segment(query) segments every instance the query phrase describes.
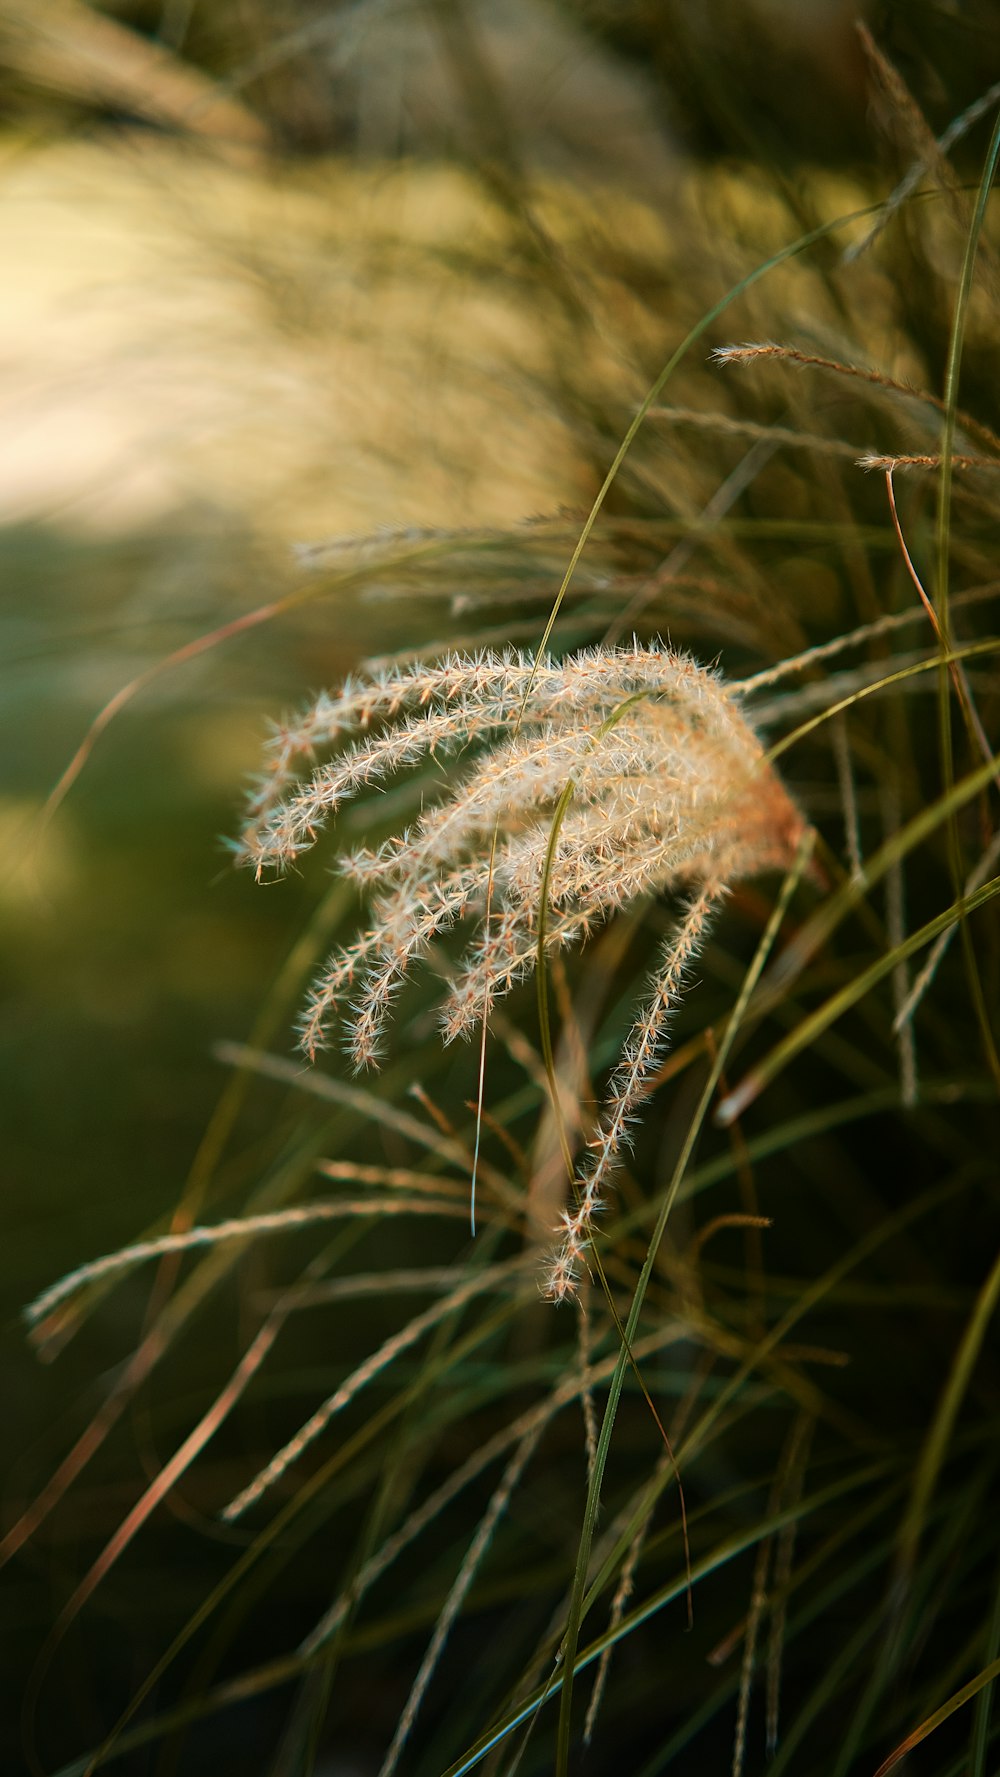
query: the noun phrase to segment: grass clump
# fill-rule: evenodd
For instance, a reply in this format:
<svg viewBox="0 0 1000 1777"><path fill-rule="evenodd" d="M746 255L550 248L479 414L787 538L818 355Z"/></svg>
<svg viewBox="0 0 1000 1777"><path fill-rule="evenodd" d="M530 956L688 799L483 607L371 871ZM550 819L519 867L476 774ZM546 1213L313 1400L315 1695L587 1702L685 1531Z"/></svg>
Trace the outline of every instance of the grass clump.
<svg viewBox="0 0 1000 1777"><path fill-rule="evenodd" d="M318 590L403 594L448 633L459 613L472 633L369 663L275 729L237 849L257 876L313 879L319 838L335 814L344 845L247 1043L219 1047L231 1077L170 1228L74 1272L34 1304L41 1349L69 1337L117 1279L160 1265L136 1351L53 1488L68 1485L153 1371L175 1364L145 1482L68 1598L58 1636L146 1550L159 1575L196 1546L205 1568L159 1598L125 1716L80 1771L155 1744L166 1768L206 1765L217 1714L259 1735L275 1777L315 1770L345 1748L363 1769L457 1776L471 1770L810 1770L839 1777L891 1768L907 1745L933 1774L991 1769L998 1651L995 1406L997 870L996 379L986 336L994 144L972 209L952 186L903 196L867 260L844 267L829 249L870 222L807 216L784 185L736 282L698 272L665 350L636 278L621 299L645 310L642 351L615 406L605 357L589 417L577 298L613 283L592 261L534 264L566 352L550 393L596 468L592 510L509 529L403 529L321 545L302 559ZM946 328L919 339L907 325L917 262ZM356 1067L382 1070L351 1081L320 1053L337 1018ZM38 1531L52 1494L29 1507L9 1547ZM311 977L297 1033L311 1066L282 1052Z"/></svg>
<svg viewBox="0 0 1000 1777"><path fill-rule="evenodd" d="M446 1042L487 1024L493 1005L553 954L584 940L615 913L647 895L693 884L696 892L663 954L616 1070L574 1211L564 1213L564 1238L545 1285L556 1300L574 1292L600 1198L653 1069L662 1061L664 1027L706 935L712 911L733 881L792 862L804 822L765 760L760 743L739 710L738 689L661 645L635 645L573 655L562 662L487 654L391 672L321 700L273 738L271 767L254 796L240 854L257 872L287 868L314 840L325 819L356 792L424 756L452 755L486 735L495 739L447 801L424 813L412 829L342 860L344 873L374 896L372 927L332 958L313 988L300 1031L303 1049L314 1060L329 1020L355 994L347 1020L354 1065L368 1067L378 1058L385 1020L415 957L456 922L475 917L482 933L450 984L440 1021ZM376 731L296 785L295 763L346 732Z"/></svg>

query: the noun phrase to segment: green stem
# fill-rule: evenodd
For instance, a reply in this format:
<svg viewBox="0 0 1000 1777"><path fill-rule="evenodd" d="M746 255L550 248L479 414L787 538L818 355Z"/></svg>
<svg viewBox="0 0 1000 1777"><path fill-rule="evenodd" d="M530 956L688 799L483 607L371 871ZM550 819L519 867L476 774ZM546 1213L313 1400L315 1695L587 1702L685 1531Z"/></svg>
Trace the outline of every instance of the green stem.
<svg viewBox="0 0 1000 1777"><path fill-rule="evenodd" d="M625 1326L625 1341L613 1375L589 1485L583 1526L578 1552L566 1632L561 1649L563 1667L556 1763L557 1777L566 1777L569 1759L574 1669L583 1617L591 1551L604 1474L623 1384L629 1365L628 1351L635 1339L645 1297L667 1222L705 1117L752 994L771 949L793 893L807 865L814 844L812 833L805 833L746 976L677 1161L659 1213Z"/></svg>
<svg viewBox="0 0 1000 1777"><path fill-rule="evenodd" d="M979 187L976 205L966 244L950 339L944 391L944 418L941 443L941 472L937 513L937 604L941 657L938 705L942 775L946 793L951 789L954 776L953 743L951 720L951 686L946 657L950 649L949 580L950 521L954 442L960 369L976 256L985 218L986 207L1000 159L1000 118L998 114ZM1000 1064L968 921L962 916L960 929L968 981L987 1065L1000 1087ZM948 819L948 850L955 894L961 901L964 873L957 821L953 814Z"/></svg>

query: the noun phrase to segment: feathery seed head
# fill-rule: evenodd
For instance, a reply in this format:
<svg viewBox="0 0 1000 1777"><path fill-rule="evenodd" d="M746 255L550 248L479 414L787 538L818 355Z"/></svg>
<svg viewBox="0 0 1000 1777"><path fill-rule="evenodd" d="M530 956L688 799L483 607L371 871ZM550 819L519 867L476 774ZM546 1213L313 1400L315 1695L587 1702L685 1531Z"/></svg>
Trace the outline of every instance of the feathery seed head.
<svg viewBox="0 0 1000 1777"><path fill-rule="evenodd" d="M312 991L299 1034L310 1055L322 1045L331 1019L345 1011L356 1065L374 1063L387 1016L413 962L438 934L459 921L476 918L480 928L447 995L441 1022L447 1040L474 1030L489 1004L531 973L535 963L543 884L548 898L545 944L551 951L578 943L619 908L650 891L724 884L789 862L802 833L803 819L764 758L759 741L720 676L661 643L590 649L560 662L511 652L458 655L347 682L338 695L322 694L298 722L284 722L271 738L269 768L254 791L240 843L240 857L260 875L284 868L315 843L330 814L368 786L426 758L479 749L462 778L403 835L347 856L341 868L376 896L370 930L332 956ZM554 810L568 783L572 788L552 858L548 858ZM320 765L315 756L353 734L350 744Z"/></svg>
<svg viewBox="0 0 1000 1777"><path fill-rule="evenodd" d="M359 848L342 860L341 870L372 896L369 928L330 957L310 993L298 1034L310 1057L324 1044L333 1018L342 1014L357 1067L377 1064L386 1023L411 965L439 934L462 920L479 924L441 1007L445 1041L481 1028L494 1002L534 971L544 913L544 949L550 953L584 942L596 926L643 894L687 889L690 901L664 952L612 1077L597 1133L587 1144L572 1206L564 1212L543 1288L557 1302L577 1293L607 1184L630 1141L632 1126L664 1053L667 1029L687 971L730 884L764 870L790 865L805 825L722 677L659 643L631 646L588 650L559 662L510 652L461 655L347 682L338 696L322 695L297 723L284 723L272 738L269 769L254 791L238 853L258 874L283 868L315 843L330 814L366 787L424 759L474 750L468 767L410 828L373 849ZM317 753L352 735L347 746L324 763L315 764Z"/></svg>

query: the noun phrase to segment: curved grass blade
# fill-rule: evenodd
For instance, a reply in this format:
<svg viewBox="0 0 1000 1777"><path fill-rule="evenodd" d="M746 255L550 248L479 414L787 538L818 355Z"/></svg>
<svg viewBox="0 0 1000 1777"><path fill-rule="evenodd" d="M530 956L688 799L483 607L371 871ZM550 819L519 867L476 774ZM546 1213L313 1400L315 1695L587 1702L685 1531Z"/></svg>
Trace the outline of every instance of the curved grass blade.
<svg viewBox="0 0 1000 1777"><path fill-rule="evenodd" d="M951 793L926 806L910 821L900 828L845 881L840 889L826 899L791 942L769 978L770 985L787 988L842 922L863 902L868 891L885 875L940 826L949 814L977 796L996 777L999 761L992 758L954 785Z"/></svg>
<svg viewBox="0 0 1000 1777"><path fill-rule="evenodd" d="M877 1769L873 1777L886 1777L917 1746L927 1738L953 1714L974 1698L987 1686L993 1683L1000 1675L1000 1657L987 1666L912 1731Z"/></svg>
<svg viewBox="0 0 1000 1777"><path fill-rule="evenodd" d="M969 1777L984 1777L986 1756L989 1737L992 1691L992 1682L981 1689L978 1696L974 1716L969 1755ZM1000 1654L1000 1573L997 1578L993 1615L988 1634L986 1652L987 1667L995 1664Z"/></svg>
<svg viewBox="0 0 1000 1777"><path fill-rule="evenodd" d="M951 644L949 600L951 492L959 375L975 265L987 204L1000 159L1000 118L998 114L980 182L973 218L968 232L950 339L945 382L945 409L940 451L941 461L937 513L937 610L940 627L939 732L943 779L946 791L952 788L954 770L950 680L945 657ZM970 929L964 920L960 928L968 982L987 1064L1000 1087L1000 1062ZM954 893L960 897L965 874L957 822L952 814L948 821L949 853Z"/></svg>
<svg viewBox="0 0 1000 1777"><path fill-rule="evenodd" d="M901 962L917 952L944 931L991 901L1000 893L1000 877L995 877L980 889L956 903L931 920L854 979L805 1019L728 1095L716 1112L716 1123L725 1128L744 1112L795 1056L860 1000Z"/></svg>
<svg viewBox="0 0 1000 1777"><path fill-rule="evenodd" d="M951 1434L991 1320L1000 1299L1000 1259L999 1255L981 1289L954 1359L950 1373L917 1465L911 1498L903 1522L900 1535L900 1559L905 1571L912 1568L932 1494L946 1455Z"/></svg>

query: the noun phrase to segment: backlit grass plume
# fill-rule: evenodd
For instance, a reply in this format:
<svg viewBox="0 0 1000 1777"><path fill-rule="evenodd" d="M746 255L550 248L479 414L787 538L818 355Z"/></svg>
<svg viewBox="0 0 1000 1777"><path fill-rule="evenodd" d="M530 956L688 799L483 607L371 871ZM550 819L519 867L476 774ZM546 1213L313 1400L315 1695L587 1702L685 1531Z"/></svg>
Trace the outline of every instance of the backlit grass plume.
<svg viewBox="0 0 1000 1777"><path fill-rule="evenodd" d="M377 848L348 852L340 868L371 895L371 923L353 943L334 952L313 987L299 1028L303 1048L313 1057L339 1016L356 1066L376 1064L388 1015L412 965L438 935L460 922L472 922L476 933L452 978L441 1010L444 1040L470 1034L487 1019L493 1002L534 971L539 955L582 942L617 910L654 892L686 890L691 897L651 979L649 992L613 1073L603 1114L548 1282L558 1299L573 1290L602 1193L663 1050L666 1025L715 907L734 881L792 861L804 824L739 707L739 688L661 643L589 650L559 662L510 652L455 655L348 683L275 732L240 843L241 858L261 874L285 868L315 843L326 819L359 791L420 760L476 752L460 777L450 765L441 799L428 805L414 825ZM315 764L316 753L354 735L346 747L325 763Z"/></svg>

